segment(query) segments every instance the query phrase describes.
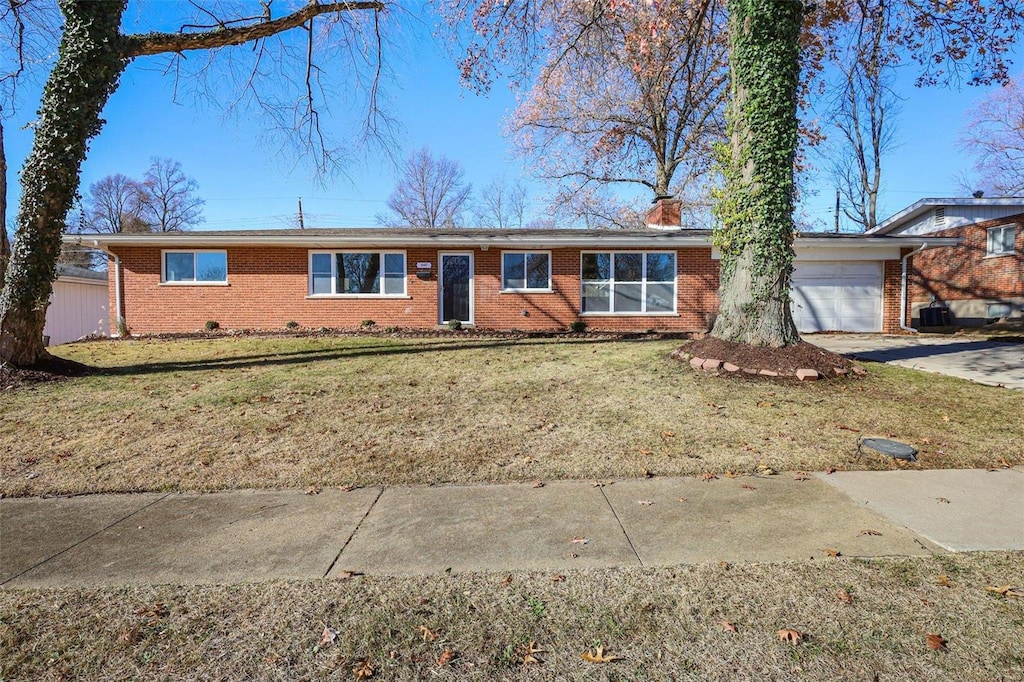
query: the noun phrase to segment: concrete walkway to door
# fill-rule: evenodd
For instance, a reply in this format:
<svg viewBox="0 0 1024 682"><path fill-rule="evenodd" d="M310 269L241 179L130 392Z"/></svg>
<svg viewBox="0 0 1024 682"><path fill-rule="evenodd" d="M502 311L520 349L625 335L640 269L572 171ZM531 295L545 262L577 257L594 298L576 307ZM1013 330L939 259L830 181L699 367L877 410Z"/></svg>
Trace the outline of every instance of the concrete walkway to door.
<svg viewBox="0 0 1024 682"><path fill-rule="evenodd" d="M910 335L890 336L878 334L803 334L803 340L836 353L869 361L880 362L967 379L982 384L1024 390L1024 344L998 342L959 336L929 335Z"/></svg>

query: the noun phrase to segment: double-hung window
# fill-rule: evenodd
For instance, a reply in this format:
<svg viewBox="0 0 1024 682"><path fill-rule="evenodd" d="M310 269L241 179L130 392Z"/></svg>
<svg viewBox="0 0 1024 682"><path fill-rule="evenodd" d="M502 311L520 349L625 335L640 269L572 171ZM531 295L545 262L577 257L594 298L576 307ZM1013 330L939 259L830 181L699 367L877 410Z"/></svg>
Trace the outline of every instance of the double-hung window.
<svg viewBox="0 0 1024 682"><path fill-rule="evenodd" d="M404 296L406 292L406 257L404 252L384 251L352 251L330 252L316 251L310 253L309 269L310 275L309 290L310 296L330 296L339 295Z"/></svg>
<svg viewBox="0 0 1024 682"><path fill-rule="evenodd" d="M551 259L550 252L507 252L502 253L502 270L501 287L503 291L551 291Z"/></svg>
<svg viewBox="0 0 1024 682"><path fill-rule="evenodd" d="M227 256L226 251L173 251L169 250L163 252L163 273L162 282L167 283L194 284L227 284Z"/></svg>
<svg viewBox="0 0 1024 682"><path fill-rule="evenodd" d="M674 313L676 304L676 257L674 252L583 252L581 256L581 312L585 314L658 314Z"/></svg>
<svg viewBox="0 0 1024 682"><path fill-rule="evenodd" d="M1010 254L1014 253L1015 229L1015 225L1004 226L991 228L987 230L987 245L986 256Z"/></svg>

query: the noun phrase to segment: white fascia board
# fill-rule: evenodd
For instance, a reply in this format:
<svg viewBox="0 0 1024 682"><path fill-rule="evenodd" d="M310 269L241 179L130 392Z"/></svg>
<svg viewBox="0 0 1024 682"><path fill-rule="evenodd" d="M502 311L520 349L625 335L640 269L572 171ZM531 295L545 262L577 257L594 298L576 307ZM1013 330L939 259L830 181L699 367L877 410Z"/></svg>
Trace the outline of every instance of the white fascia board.
<svg viewBox="0 0 1024 682"><path fill-rule="evenodd" d="M135 246L159 246L165 248L183 248L283 246L319 249L374 247L397 248L420 247L434 247L448 249L484 247L546 249L563 247L598 248L653 248L706 247L710 244L706 236L648 235L613 235L597 238L592 235L538 236L502 236L484 237L477 235L463 237L448 235L398 235L392 236L370 235L364 237L348 235L333 238L321 235L302 236L288 235L233 236L229 235L204 236L200 233L190 233L188 238L156 235L120 235L104 236L82 235L64 235L64 243L96 248Z"/></svg>

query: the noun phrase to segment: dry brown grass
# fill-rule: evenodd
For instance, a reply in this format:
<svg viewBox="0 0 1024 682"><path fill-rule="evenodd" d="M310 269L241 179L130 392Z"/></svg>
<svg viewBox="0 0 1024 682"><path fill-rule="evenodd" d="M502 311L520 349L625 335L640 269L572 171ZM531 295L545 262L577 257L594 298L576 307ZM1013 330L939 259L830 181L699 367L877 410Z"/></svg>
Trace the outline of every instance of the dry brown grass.
<svg viewBox="0 0 1024 682"><path fill-rule="evenodd" d="M68 358L107 369L105 373L5 392L0 407L0 493L6 495L153 490L202 490L305 486L638 477L648 470L658 475L692 475L707 471L752 471L762 463L782 471L890 467L891 463L868 455L854 460L857 436L887 434L920 447L922 468L999 466L1002 457L1015 464L1022 460L1024 394L894 367L870 365L871 375L865 379L809 384L701 376L668 357L678 341L616 341L596 339L412 339L327 337L104 342L64 345L57 351Z"/></svg>
<svg viewBox="0 0 1024 682"><path fill-rule="evenodd" d="M163 586L86 589L0 590L0 678L7 680L86 679L354 679L353 668L366 660L380 680L446 679L787 680L1007 680L1024 678L1024 600L1001 597L985 588L1024 583L1024 554L995 553L924 558L577 571L560 576L550 573L445 575L415 578L356 577L345 581L276 582L225 586ZM598 646L621 660L603 664L585 662L579 655ZM777 631L789 627L807 636L796 646L778 640ZM948 642L947 652L928 648L927 634L938 634ZM338 631L334 643L319 645L325 626ZM538 663L523 664L530 642L536 642ZM436 662L448 649L454 656L443 668ZM853 598L849 604L838 596L842 589ZM722 620L734 625L737 632L725 631Z"/></svg>

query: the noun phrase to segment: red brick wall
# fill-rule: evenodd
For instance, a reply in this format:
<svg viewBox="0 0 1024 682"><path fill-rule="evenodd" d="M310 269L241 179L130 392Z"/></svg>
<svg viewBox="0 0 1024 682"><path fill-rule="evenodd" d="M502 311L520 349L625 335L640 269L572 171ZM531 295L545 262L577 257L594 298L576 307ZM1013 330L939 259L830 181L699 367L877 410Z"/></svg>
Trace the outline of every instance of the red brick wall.
<svg viewBox="0 0 1024 682"><path fill-rule="evenodd" d="M900 326L900 312L902 289L902 260L885 260L883 264L883 321L882 332L888 334L896 334L904 332ZM901 249L901 257L909 253L913 249Z"/></svg>
<svg viewBox="0 0 1024 682"><path fill-rule="evenodd" d="M909 298L912 303L929 304L933 294L939 302L978 300L997 300L1024 296L1024 213L940 232L934 236L964 238L963 244L953 247L943 247L927 250L912 257L909 270L910 290ZM1015 253L1005 255L986 257L988 228L1012 224L1016 224Z"/></svg>
<svg viewBox="0 0 1024 682"><path fill-rule="evenodd" d="M254 247L227 249L229 285L161 285L161 249L157 247L117 248L122 268L123 314L133 333L196 331L209 320L216 320L222 328L276 329L293 320L306 327L354 327L369 318L381 326L392 325L409 328L431 328L438 324L437 286L438 250L434 248L407 248L407 298L339 299L308 299L308 248ZM580 297L580 249L557 249L552 251L552 293L500 293L501 249L484 250L473 250L475 324L482 328L537 330L564 329L578 317ZM711 248L677 249L677 316L586 316L588 327L595 330L661 330L694 331L706 329L717 306L718 262L711 259ZM433 277L422 281L414 275L416 262L431 261ZM114 277L109 278L110 304L114 311ZM111 315L112 331L116 331L116 315Z"/></svg>

